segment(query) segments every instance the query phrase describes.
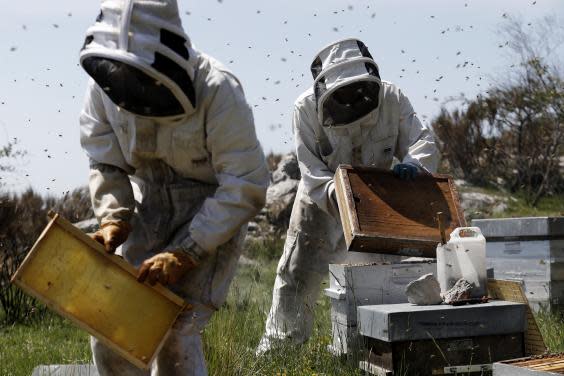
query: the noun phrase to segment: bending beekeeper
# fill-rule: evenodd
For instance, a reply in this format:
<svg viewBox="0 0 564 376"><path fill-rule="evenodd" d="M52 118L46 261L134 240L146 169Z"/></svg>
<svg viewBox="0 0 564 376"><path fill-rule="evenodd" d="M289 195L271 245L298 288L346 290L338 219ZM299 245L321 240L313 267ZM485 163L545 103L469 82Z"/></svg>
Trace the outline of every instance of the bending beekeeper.
<svg viewBox="0 0 564 376"><path fill-rule="evenodd" d="M235 272L248 221L263 207L268 179L268 173L262 149L256 137L252 113L237 78L213 58L193 48L182 27L176 0L147 1L127 0L103 0L99 17L89 30L80 57L81 65L91 77L80 121L82 146L90 160L90 188L94 210L102 228L93 236L111 253L121 244L119 252L129 263L140 268L138 280L165 284L195 307L181 315L152 367L151 375L207 375L202 345L201 333L214 311L222 305ZM94 360L100 375L147 375L93 338L91 342Z"/></svg>
<svg viewBox="0 0 564 376"><path fill-rule="evenodd" d="M398 87L381 79L378 67L364 44L357 39L348 39L328 45L315 58L311 66L314 85L297 99L294 110L293 123L297 157L302 175L292 213L282 256L279 262L274 287L272 305L267 319L265 333L257 349L258 356L270 349L275 341L287 339L300 345L311 336L315 303L318 297L321 281L328 273L328 264L350 260L351 253L347 254L337 205L333 177L339 164L371 166L390 169L395 156L400 162L393 169L400 179L414 179L418 174L434 172L438 163L439 156L432 132L420 122L408 99Z"/></svg>

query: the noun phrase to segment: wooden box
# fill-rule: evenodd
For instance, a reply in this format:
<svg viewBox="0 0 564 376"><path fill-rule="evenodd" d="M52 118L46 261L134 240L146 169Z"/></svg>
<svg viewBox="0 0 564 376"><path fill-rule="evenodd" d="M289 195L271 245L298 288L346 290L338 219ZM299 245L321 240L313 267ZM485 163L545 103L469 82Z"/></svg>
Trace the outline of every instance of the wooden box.
<svg viewBox="0 0 564 376"><path fill-rule="evenodd" d="M329 264L329 287L324 290L326 296L330 297L331 307L332 334L333 342L329 350L336 355L352 355L358 348L357 307L367 305L402 303L407 302L407 297L405 293L405 287L411 281L429 273L436 274L436 264L434 260L413 262L404 261L400 263L348 264Z"/></svg>
<svg viewBox="0 0 564 376"><path fill-rule="evenodd" d="M523 218L473 219L472 225L480 228L487 241L486 245L487 267L492 268L496 279L513 280L523 281L525 293L530 304L536 311L547 308L557 312L564 312L564 217L527 217Z"/></svg>
<svg viewBox="0 0 564 376"><path fill-rule="evenodd" d="M437 214L442 211L444 228L447 236L457 227L465 227L466 223L455 186L451 177L447 175L420 175L413 181L403 181L394 175L392 171L366 167L339 166L335 175L335 185L341 220L348 251L394 254L398 255L436 257L436 248L441 239Z"/></svg>
<svg viewBox="0 0 564 376"><path fill-rule="evenodd" d="M516 359L495 363L494 363L493 368L494 376L541 376L560 375L564 374L564 354L548 355L547 355Z"/></svg>
<svg viewBox="0 0 564 376"><path fill-rule="evenodd" d="M184 300L162 286L157 285L153 287L136 281L136 269L118 256L107 254L102 246L64 219L55 214L13 277L12 282L47 305L50 309L67 318L138 367L147 369L163 344L179 313L188 307Z"/></svg>
<svg viewBox="0 0 564 376"><path fill-rule="evenodd" d="M510 359L523 356L523 333L442 339L431 338L427 340L409 341L390 343L369 338L365 338L365 361L360 362L360 368L373 375L386 376L455 375L483 375L490 374L493 362Z"/></svg>

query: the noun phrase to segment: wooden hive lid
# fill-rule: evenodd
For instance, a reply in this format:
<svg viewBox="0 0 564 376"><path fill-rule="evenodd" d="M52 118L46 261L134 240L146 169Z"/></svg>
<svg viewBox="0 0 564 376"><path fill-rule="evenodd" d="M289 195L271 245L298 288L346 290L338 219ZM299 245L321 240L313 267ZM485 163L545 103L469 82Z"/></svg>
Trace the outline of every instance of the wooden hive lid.
<svg viewBox="0 0 564 376"><path fill-rule="evenodd" d="M431 257L435 257L437 244L442 241L436 213L442 212L445 232L448 236L455 228L467 226L452 177L445 175L420 175L413 181L403 181L396 177L392 171L366 167L339 166L335 176L335 183L339 208L347 245L349 251L369 252Z"/></svg>

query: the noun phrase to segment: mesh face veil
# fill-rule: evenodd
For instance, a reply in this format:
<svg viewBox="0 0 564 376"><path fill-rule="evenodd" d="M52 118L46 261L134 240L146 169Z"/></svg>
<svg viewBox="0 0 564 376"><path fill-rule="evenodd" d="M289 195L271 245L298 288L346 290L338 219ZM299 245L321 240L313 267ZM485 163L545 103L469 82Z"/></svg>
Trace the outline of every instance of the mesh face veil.
<svg viewBox="0 0 564 376"><path fill-rule="evenodd" d="M334 126L345 126L362 118L378 108L381 83L378 67L363 42L356 39L346 39L332 44L324 48L316 57L311 65L311 69L314 79L314 92L316 101L318 117L320 124L327 127Z"/></svg>
<svg viewBox="0 0 564 376"><path fill-rule="evenodd" d="M94 25L88 29L86 39L80 54L80 64L116 105L136 115L150 117L171 117L188 116L195 111L197 100L193 84L195 57L188 37L182 27L176 0L102 0L101 11Z"/></svg>

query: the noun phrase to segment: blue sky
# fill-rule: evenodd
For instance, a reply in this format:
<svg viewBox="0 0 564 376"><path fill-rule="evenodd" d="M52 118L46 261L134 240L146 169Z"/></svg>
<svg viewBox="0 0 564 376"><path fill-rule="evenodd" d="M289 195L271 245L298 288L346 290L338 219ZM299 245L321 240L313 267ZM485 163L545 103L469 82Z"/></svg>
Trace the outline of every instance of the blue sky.
<svg viewBox="0 0 564 376"><path fill-rule="evenodd" d="M209 0L205 1L179 1L184 26L195 46L225 63L242 81L248 100L254 108L257 132L265 151L286 152L292 150L291 117L293 102L312 82L309 66L316 52L332 41L347 37L356 37L364 41L379 65L382 77L397 84L408 96L422 119L430 120L448 98L463 93L470 97L486 90L491 81L503 76L513 62L508 55L498 28L506 16L520 17L532 27L544 16L555 15L564 20L564 0L431 0L361 1L311 0L305 1ZM12 191L31 186L40 192L57 195L87 183L88 163L79 145L78 115L80 111L87 77L78 65L78 52L84 38L84 33L99 12L99 1L54 0L26 2L0 0L0 10L4 16L0 31L0 146L15 137L28 155L15 165L17 172L2 177ZM554 52L564 56L563 50Z"/></svg>

